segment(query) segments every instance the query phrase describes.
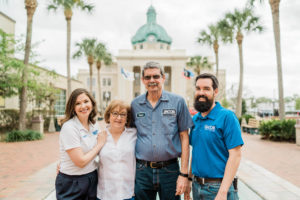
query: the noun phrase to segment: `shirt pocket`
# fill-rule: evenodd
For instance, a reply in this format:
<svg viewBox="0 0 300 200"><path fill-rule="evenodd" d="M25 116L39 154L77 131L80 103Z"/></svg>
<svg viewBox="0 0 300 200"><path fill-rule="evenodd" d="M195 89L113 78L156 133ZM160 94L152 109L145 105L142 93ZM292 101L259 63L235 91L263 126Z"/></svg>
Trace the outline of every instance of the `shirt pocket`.
<svg viewBox="0 0 300 200"><path fill-rule="evenodd" d="M167 135L173 135L177 133L178 131L178 127L177 120L176 116L172 115L163 115L162 120L163 129L163 133Z"/></svg>

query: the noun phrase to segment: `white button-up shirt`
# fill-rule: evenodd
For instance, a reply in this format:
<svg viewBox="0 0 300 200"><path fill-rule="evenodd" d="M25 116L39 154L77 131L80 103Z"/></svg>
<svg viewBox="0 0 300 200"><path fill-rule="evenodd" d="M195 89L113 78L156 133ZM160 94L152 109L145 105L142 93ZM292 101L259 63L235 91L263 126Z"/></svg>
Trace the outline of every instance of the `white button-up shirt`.
<svg viewBox="0 0 300 200"><path fill-rule="evenodd" d="M120 200L127 199L132 197L134 193L135 171L136 167L135 148L137 136L137 132L135 128L125 128L124 132L121 135L117 143L116 144L111 134L107 127L106 129L108 136L105 144L101 150L99 154L98 186L97 191L97 197L102 200Z"/></svg>
<svg viewBox="0 0 300 200"><path fill-rule="evenodd" d="M59 140L60 152L60 171L65 174L72 175L81 175L89 173L97 169L97 164L94 159L87 164L83 169L75 165L71 159L66 151L70 149L80 147L84 153L89 152L97 143L97 133L99 132L99 128L97 123L93 124L89 123L89 131L85 129L77 117L76 116L64 123L60 132Z"/></svg>

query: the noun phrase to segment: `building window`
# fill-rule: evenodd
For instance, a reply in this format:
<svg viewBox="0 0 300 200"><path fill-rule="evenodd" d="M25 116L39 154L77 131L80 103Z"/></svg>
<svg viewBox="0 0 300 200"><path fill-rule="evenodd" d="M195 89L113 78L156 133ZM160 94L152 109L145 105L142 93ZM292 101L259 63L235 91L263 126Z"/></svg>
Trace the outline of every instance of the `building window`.
<svg viewBox="0 0 300 200"><path fill-rule="evenodd" d="M56 99L54 107L56 114L57 115L64 115L65 111L66 99L66 91L64 90L60 90L60 91L57 95L57 99Z"/></svg>
<svg viewBox="0 0 300 200"><path fill-rule="evenodd" d="M108 78L107 81L107 85L110 86L111 86L111 78Z"/></svg>
<svg viewBox="0 0 300 200"><path fill-rule="evenodd" d="M0 96L0 107L4 108L5 106L5 99L4 98Z"/></svg>
<svg viewBox="0 0 300 200"><path fill-rule="evenodd" d="M172 77L171 68L170 66L166 66L165 68L164 66L165 76L164 89L167 91L171 91L171 82L172 78L171 75Z"/></svg>
<svg viewBox="0 0 300 200"><path fill-rule="evenodd" d="M140 48L141 49L143 49L143 45L141 43Z"/></svg>
<svg viewBox="0 0 300 200"><path fill-rule="evenodd" d="M95 78L92 78L92 86L95 86L96 83ZM87 78L87 85L89 88L90 84L90 78Z"/></svg>
<svg viewBox="0 0 300 200"><path fill-rule="evenodd" d="M103 91L102 95L103 97L103 101L110 101L111 99L111 92L109 91Z"/></svg>
<svg viewBox="0 0 300 200"><path fill-rule="evenodd" d="M104 77L102 80L103 86L106 86L106 79Z"/></svg>
<svg viewBox="0 0 300 200"><path fill-rule="evenodd" d="M138 71L134 71L134 85L135 85L139 86L140 84L140 72Z"/></svg>
<svg viewBox="0 0 300 200"><path fill-rule="evenodd" d="M160 49L163 49L163 44L160 44Z"/></svg>

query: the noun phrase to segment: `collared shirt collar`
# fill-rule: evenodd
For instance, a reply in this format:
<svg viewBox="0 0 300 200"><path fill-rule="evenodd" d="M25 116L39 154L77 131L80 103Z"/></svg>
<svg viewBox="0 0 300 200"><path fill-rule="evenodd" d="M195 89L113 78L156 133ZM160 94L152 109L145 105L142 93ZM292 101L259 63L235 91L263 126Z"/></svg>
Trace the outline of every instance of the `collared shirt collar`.
<svg viewBox="0 0 300 200"><path fill-rule="evenodd" d="M169 101L169 98L165 91L163 89L161 97L160 96L159 101ZM140 99L139 104L146 104L147 100L148 102L147 98L148 92L144 93L146 94L143 94L142 98Z"/></svg>
<svg viewBox="0 0 300 200"><path fill-rule="evenodd" d="M221 106L219 102L215 102L216 105L214 107L209 113L209 114L204 117L202 116L200 112L197 114L196 120L200 119L204 119L208 118L214 120L216 119L218 113L221 108Z"/></svg>
<svg viewBox="0 0 300 200"><path fill-rule="evenodd" d="M89 131L85 128L84 127L80 121L77 116L73 116L75 117L73 118L75 122L78 127L79 130L82 130ZM90 121L89 124L90 131L94 129L94 126Z"/></svg>

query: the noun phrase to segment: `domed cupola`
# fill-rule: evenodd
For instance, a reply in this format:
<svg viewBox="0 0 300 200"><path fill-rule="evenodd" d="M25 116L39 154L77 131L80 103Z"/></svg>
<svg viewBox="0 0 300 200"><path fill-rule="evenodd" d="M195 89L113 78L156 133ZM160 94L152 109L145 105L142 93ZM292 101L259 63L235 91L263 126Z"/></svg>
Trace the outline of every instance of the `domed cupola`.
<svg viewBox="0 0 300 200"><path fill-rule="evenodd" d="M172 42L172 40L163 27L157 24L156 21L156 12L153 6L151 5L148 10L147 13L147 23L138 29L138 30L131 40L132 44L136 50L137 45L139 47L143 47L143 44L146 43L144 46L153 47L155 46L160 48L161 49L169 49L170 46ZM157 44L159 45L153 45L155 44L153 43ZM144 48L139 48L142 49Z"/></svg>

